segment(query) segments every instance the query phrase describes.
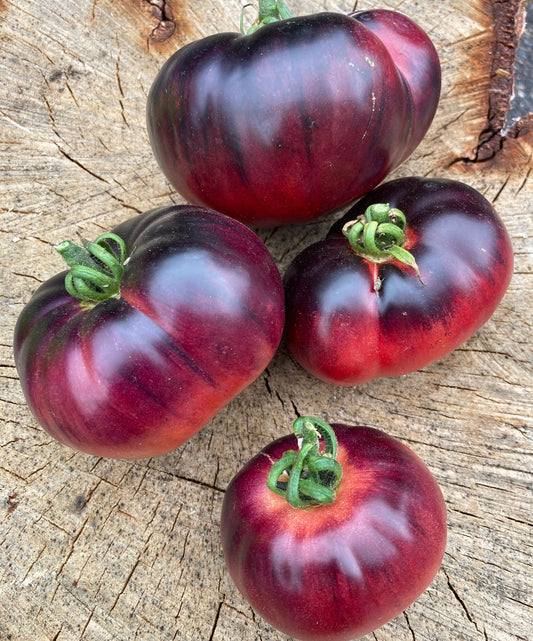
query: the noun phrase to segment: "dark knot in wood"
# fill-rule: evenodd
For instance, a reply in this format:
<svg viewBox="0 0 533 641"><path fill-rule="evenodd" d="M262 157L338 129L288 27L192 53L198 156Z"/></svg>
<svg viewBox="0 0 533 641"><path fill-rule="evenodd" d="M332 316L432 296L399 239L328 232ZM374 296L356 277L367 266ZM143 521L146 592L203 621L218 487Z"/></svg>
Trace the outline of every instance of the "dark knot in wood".
<svg viewBox="0 0 533 641"><path fill-rule="evenodd" d="M150 12L153 18L157 19L157 24L150 34L150 39L156 42L163 42L170 38L174 32L176 27L171 6L170 3L165 0L142 0L142 6Z"/></svg>

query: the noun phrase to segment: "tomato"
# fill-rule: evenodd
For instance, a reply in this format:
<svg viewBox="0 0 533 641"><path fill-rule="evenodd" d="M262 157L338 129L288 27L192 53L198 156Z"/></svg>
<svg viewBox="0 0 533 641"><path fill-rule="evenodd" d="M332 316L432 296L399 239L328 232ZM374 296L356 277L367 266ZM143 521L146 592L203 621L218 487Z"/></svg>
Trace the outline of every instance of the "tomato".
<svg viewBox="0 0 533 641"><path fill-rule="evenodd" d="M170 206L153 210L126 221L93 243L85 243L85 250L67 241L57 246L73 269L56 275L39 287L20 315L15 330L14 350L16 364L27 403L41 425L54 437L69 446L94 455L121 458L139 458L155 456L175 449L203 427L228 401L259 376L270 361L281 338L284 317L282 280L266 246L246 226L222 214L193 206Z"/></svg>
<svg viewBox="0 0 533 641"><path fill-rule="evenodd" d="M308 221L341 208L376 186L417 147L431 123L438 104L441 81L440 63L434 46L424 31L403 14L382 9L351 14L326 13L283 19L265 24L250 34L221 33L187 44L168 59L154 80L147 100L147 124L150 141L156 158L164 174L177 191L190 202L207 206L256 227Z"/></svg>
<svg viewBox="0 0 533 641"><path fill-rule="evenodd" d="M284 278L286 297L286 340L292 355L306 370L326 382L350 386L383 376L399 376L419 369L449 353L465 341L490 318L506 292L513 272L513 254L510 238L501 220L490 203L477 191L458 181L415 178L392 180L368 194L334 224L326 238L304 249L289 266Z"/></svg>
<svg viewBox="0 0 533 641"><path fill-rule="evenodd" d="M301 417L294 424L295 434L275 440L248 462L229 484L223 501L221 523L223 551L229 574L239 590L257 613L278 630L303 641L347 641L371 632L399 614L427 588L439 569L445 550L447 532L445 502L435 479L418 456L397 440L376 429L325 423L314 417Z"/></svg>

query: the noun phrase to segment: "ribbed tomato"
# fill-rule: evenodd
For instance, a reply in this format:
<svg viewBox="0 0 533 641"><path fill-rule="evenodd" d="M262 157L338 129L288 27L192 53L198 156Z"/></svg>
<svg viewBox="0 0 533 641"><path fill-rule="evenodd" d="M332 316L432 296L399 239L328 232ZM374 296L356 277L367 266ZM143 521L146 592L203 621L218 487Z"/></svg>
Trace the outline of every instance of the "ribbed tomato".
<svg viewBox="0 0 533 641"><path fill-rule="evenodd" d="M312 374L327 382L343 385L355 385L376 377L396 376L415 371L444 356L464 342L490 318L507 290L513 272L513 253L510 239L503 223L492 206L479 192L460 182L441 179L405 178L386 183L368 194L334 224L326 238L308 247L295 258L285 274L287 344L295 359Z"/></svg>
<svg viewBox="0 0 533 641"><path fill-rule="evenodd" d="M222 407L261 373L275 353L282 333L284 314L281 277L264 243L244 225L224 215L194 206L171 206L157 209L128 220L84 248L65 242L58 247L73 269L56 275L39 287L20 315L15 332L15 360L28 405L42 426L55 438L72 447L95 455L123 458L145 458L173 450L202 428Z"/></svg>
<svg viewBox="0 0 533 641"><path fill-rule="evenodd" d="M237 587L256 612L274 627L296 639L307 641L348 641L369 633L398 615L426 589L438 571L444 554L447 534L445 505L441 491L427 467L412 451L395 439L376 429L325 423L314 417L301 417L294 424L295 434L275 440L248 462L229 484L224 497L221 519L222 544L228 571Z"/></svg>
<svg viewBox="0 0 533 641"><path fill-rule="evenodd" d="M265 226L308 221L348 204L377 185L417 147L432 122L440 96L441 74L437 52L428 35L409 18L395 11L373 10L351 14L325 13L276 20L267 10L263 25L250 34L226 33L212 35L182 47L164 64L153 83L147 101L147 121L149 137L157 161L173 187L190 202L208 206L251 225ZM267 7L279 3L259 2Z"/></svg>

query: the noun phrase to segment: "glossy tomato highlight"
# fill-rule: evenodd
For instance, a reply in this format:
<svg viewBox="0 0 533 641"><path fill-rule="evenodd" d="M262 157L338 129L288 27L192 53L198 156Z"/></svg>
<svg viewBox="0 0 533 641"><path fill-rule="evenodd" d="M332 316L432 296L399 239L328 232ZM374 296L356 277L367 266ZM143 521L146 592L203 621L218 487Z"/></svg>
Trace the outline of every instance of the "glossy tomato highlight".
<svg viewBox="0 0 533 641"><path fill-rule="evenodd" d="M314 417L301 417L294 423L295 434L275 440L248 462L229 484L224 497L221 519L222 544L229 574L244 597L258 614L280 631L302 641L348 641L369 633L397 616L427 588L439 569L446 546L446 509L441 491L427 467L412 451L395 439L376 429L325 423Z"/></svg>
<svg viewBox="0 0 533 641"><path fill-rule="evenodd" d="M237 221L207 209L191 206L170 206L156 209L128 220L84 248L67 242L57 246L73 269L56 275L37 289L17 321L14 343L15 359L25 397L36 419L52 436L71 447L96 455L121 458L143 458L159 455L178 447L205 425L231 399L260 375L271 359L281 338L284 317L283 292L280 275L266 247L254 233Z"/></svg>
<svg viewBox="0 0 533 641"><path fill-rule="evenodd" d="M415 371L448 354L465 341L491 317L507 290L513 272L513 250L506 228L492 206L479 192L460 182L442 179L402 178L382 185L359 201L331 229L326 238L304 249L292 262L284 277L286 297L286 340L292 355L308 371L324 381L341 385L356 385L377 377L397 376Z"/></svg>
<svg viewBox="0 0 533 641"><path fill-rule="evenodd" d="M212 35L182 47L163 66L152 84L147 103L147 128L154 155L170 183L188 201L215 209L253 226L268 226L306 221L339 209L376 186L417 147L432 122L440 96L441 74L437 51L426 33L409 18L395 11L373 10L351 14L325 13L277 20L262 25L251 34L225 33Z"/></svg>

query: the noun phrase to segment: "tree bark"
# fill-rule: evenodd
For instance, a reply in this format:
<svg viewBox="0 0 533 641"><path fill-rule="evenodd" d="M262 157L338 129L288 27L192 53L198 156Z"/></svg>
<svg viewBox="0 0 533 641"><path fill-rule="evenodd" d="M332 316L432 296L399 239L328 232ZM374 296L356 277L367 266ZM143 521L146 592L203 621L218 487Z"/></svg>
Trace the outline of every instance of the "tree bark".
<svg viewBox="0 0 533 641"><path fill-rule="evenodd" d="M438 48L443 70L443 94L435 120L419 149L391 176L424 175L460 179L482 192L497 208L511 234L515 252L515 272L507 294L491 320L466 343L444 359L402 379L372 381L357 388L336 388L313 379L292 361L283 344L267 370L187 444L163 457L133 462L101 459L69 450L51 439L36 423L25 403L13 362L12 339L16 318L36 287L62 268L52 246L79 233L91 239L132 215L179 200L159 171L150 149L145 126L145 100L152 81L165 59L181 45L218 31L238 31L241 5L237 0L72 0L68 1L0 0L0 57L3 81L0 90L0 264L3 286L1 298L0 637L3 641L171 641L270 641L286 639L257 617L233 586L225 570L218 532L220 507L228 481L249 458L272 439L288 432L297 415L314 414L331 421L376 426L401 439L424 459L441 485L449 510L449 541L443 565L432 585L405 613L367 638L382 641L436 640L513 641L531 639L533 590L531 520L532 358L531 303L533 255L532 176L533 116L529 114L504 129L513 88L513 66L526 6L515 0L452 0L447 3L403 1L397 7L427 30ZM259 231L282 271L302 248L323 236L331 224L331 218L303 225ZM350 11L351 1L292 1L295 15L325 10ZM359 2L360 9L380 6L378 2Z"/></svg>

